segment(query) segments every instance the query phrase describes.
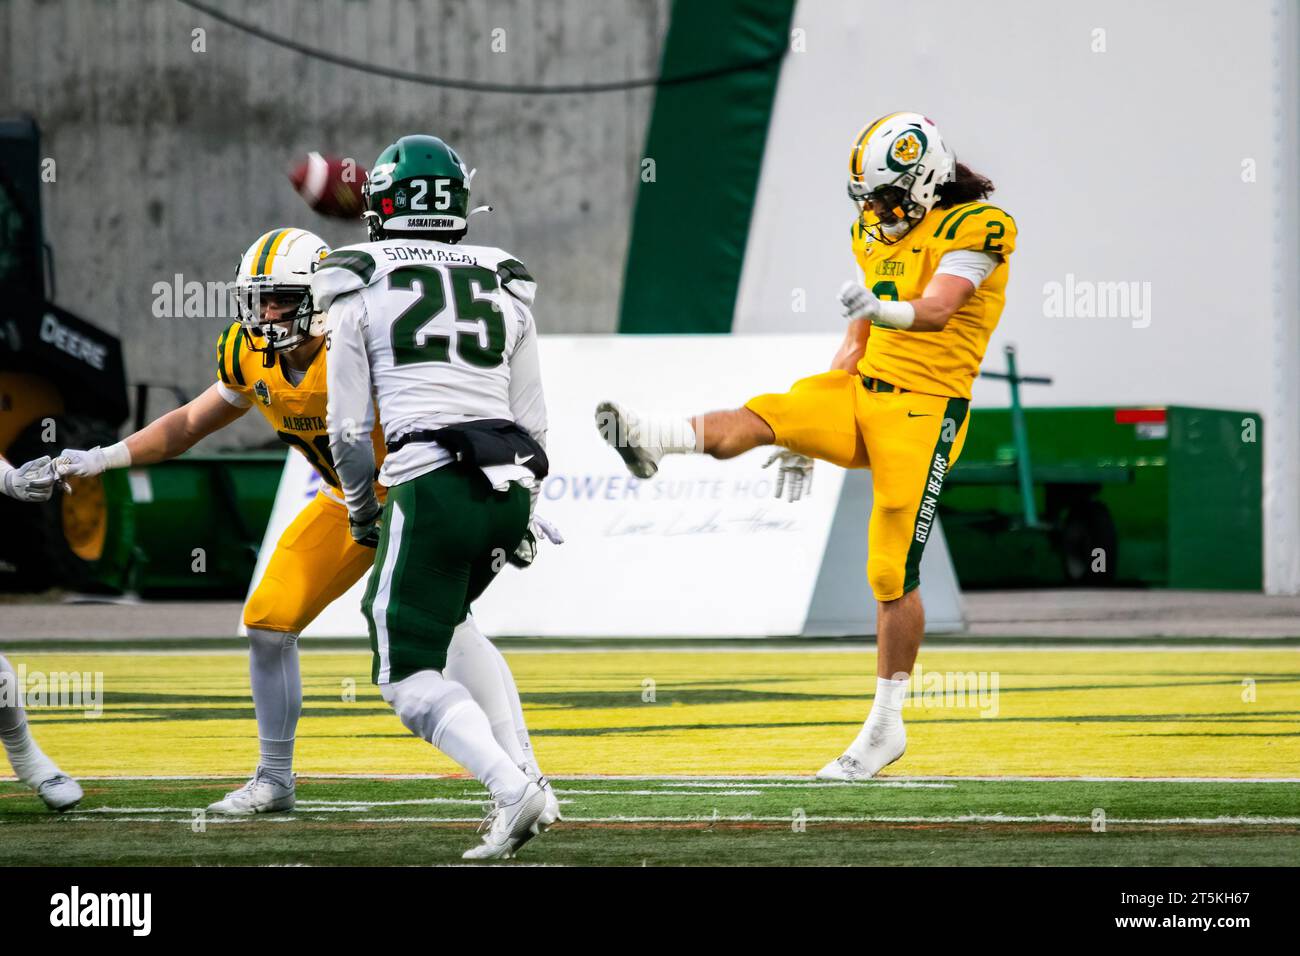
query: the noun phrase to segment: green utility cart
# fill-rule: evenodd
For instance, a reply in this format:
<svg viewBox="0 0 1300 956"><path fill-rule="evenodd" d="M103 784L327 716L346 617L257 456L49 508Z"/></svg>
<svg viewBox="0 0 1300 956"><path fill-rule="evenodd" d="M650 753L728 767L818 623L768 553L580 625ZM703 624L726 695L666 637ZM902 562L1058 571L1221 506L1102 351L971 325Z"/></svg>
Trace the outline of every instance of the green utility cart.
<svg viewBox="0 0 1300 956"><path fill-rule="evenodd" d="M1045 408L1011 409L974 409L963 455L947 478L940 514L961 585L967 588L1082 585L1130 585L1155 587L1259 590L1262 586L1262 421L1257 413L1178 406Z"/></svg>
<svg viewBox="0 0 1300 956"><path fill-rule="evenodd" d="M134 589L143 597L242 598L246 593L274 503L285 460L285 449L207 454L191 453L168 462L129 471L135 518L134 542L137 564L133 578Z"/></svg>

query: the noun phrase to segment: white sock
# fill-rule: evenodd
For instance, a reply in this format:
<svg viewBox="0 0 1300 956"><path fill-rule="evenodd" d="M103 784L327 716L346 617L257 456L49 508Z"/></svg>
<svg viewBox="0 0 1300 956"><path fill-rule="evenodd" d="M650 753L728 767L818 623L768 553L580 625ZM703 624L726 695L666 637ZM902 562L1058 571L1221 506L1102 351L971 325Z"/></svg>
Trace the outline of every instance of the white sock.
<svg viewBox="0 0 1300 956"><path fill-rule="evenodd" d="M21 702L17 676L9 662L4 656L0 654L0 739L15 774L25 783L34 785L59 773L58 767L38 746L31 734Z"/></svg>
<svg viewBox="0 0 1300 956"><path fill-rule="evenodd" d="M429 742L466 769L485 785L495 799L508 803L516 801L528 783L527 778L493 736L488 718L463 685L447 679L436 670L422 670L398 682L381 685L381 693L394 709L402 723L416 735Z"/></svg>
<svg viewBox="0 0 1300 956"><path fill-rule="evenodd" d="M29 785L34 786L60 773L58 767L39 747L30 733L27 722L25 720L16 728L0 731L0 738L14 772L18 778Z"/></svg>
<svg viewBox="0 0 1300 956"><path fill-rule="evenodd" d="M302 711L302 687L296 634L249 627L250 679L258 727L260 756L259 765L270 775L286 786L291 784L296 727Z"/></svg>
<svg viewBox="0 0 1300 956"><path fill-rule="evenodd" d="M906 678L896 680L878 677L875 697L871 709L853 746L858 749L866 749L872 730L891 729L896 726L902 726L901 710L905 700L910 681Z"/></svg>
<svg viewBox="0 0 1300 956"><path fill-rule="evenodd" d="M515 708L522 722L522 713L512 679L507 689L500 673L505 662L495 647L479 630L471 615L455 629L448 651L447 663L443 673L447 679L463 685L487 717L494 737L516 765L525 764L525 758L516 730Z"/></svg>
<svg viewBox="0 0 1300 956"><path fill-rule="evenodd" d="M670 417L645 420L643 438L648 439L649 443L659 445L666 454L690 454L699 451L696 433L690 420Z"/></svg>
<svg viewBox="0 0 1300 956"><path fill-rule="evenodd" d="M522 767L527 771L531 771L540 777L541 771L533 750L522 707L521 701L513 675L505 658L496 647L489 642L495 656L502 682L506 689L507 698L511 708L515 738L522 756Z"/></svg>
<svg viewBox="0 0 1300 956"><path fill-rule="evenodd" d="M0 733L26 726L26 722L20 695L21 689L18 685L18 678L11 664L4 656L0 654Z"/></svg>

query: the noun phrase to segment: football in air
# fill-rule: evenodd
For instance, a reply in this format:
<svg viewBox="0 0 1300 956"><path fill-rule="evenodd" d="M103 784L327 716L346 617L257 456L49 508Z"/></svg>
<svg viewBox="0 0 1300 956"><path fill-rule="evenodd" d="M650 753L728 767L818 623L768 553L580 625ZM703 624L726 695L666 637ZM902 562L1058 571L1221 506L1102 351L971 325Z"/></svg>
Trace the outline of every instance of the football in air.
<svg viewBox="0 0 1300 956"><path fill-rule="evenodd" d="M289 178L294 188L315 212L331 218L358 219L363 209L362 186L366 179L367 169L354 159L325 155L319 152L312 152L293 164L289 171Z"/></svg>

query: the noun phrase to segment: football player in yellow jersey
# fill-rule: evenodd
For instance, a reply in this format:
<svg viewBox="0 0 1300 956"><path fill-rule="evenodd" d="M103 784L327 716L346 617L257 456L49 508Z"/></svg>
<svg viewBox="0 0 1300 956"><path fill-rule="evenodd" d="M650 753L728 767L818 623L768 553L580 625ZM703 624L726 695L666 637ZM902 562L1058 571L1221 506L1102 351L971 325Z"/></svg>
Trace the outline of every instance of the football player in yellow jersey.
<svg viewBox="0 0 1300 956"><path fill-rule="evenodd" d="M849 328L828 372L797 381L787 393L760 395L738 409L707 413L687 420L649 419L609 401L597 407L597 426L638 478L653 477L664 454L696 452L726 459L766 444L782 447L767 463L780 462L776 492L796 501L811 476L812 459L873 471L873 505L869 524L867 578L877 602L877 691L864 726L848 750L817 773L823 779L867 780L902 756L907 741L900 711L925 628L919 589L920 556L930 533L945 476L960 455L969 424L971 386L1003 307L1010 255L1016 246L1016 223L1006 212L985 202L993 184L956 161L932 120L906 111L881 118L861 130L851 151L848 190L859 211L851 230L852 248L866 283L847 282L839 294Z"/></svg>
<svg viewBox="0 0 1300 956"><path fill-rule="evenodd" d="M250 642L250 676L259 734L260 761L249 783L208 808L216 812L242 815L290 810L295 802L292 766L296 728L303 704L297 644L299 634L322 610L371 570L377 541L354 540L331 454L327 429L326 314L315 309L309 281L329 249L321 238L303 229L279 228L261 235L242 256L234 288L240 320L222 331L216 346L217 381L198 397L114 445L86 450L63 449L55 463L59 475L92 476L111 468L148 465L176 457L255 407L282 441L305 456L321 478L321 489L283 533L242 615ZM505 660L469 617L454 633L447 661L448 677L462 683L487 714L496 737L515 762L548 794L544 826L559 818L558 802L534 760L517 690ZM383 434L377 424L371 434L376 464L385 460ZM382 499L386 491L376 483L376 494Z"/></svg>

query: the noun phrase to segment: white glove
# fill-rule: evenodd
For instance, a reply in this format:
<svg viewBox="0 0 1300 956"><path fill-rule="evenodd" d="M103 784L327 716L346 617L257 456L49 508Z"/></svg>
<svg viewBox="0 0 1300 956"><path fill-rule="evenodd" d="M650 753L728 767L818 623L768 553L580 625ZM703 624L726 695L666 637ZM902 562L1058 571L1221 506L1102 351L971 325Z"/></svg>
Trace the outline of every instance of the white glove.
<svg viewBox="0 0 1300 956"><path fill-rule="evenodd" d="M53 493L56 476L49 457L44 456L27 462L19 467L15 467L6 462L0 462L0 490L7 496L19 501L28 502L43 502L49 500Z"/></svg>
<svg viewBox="0 0 1300 956"><path fill-rule="evenodd" d="M63 449L54 463L59 477L80 477L87 478L99 475L108 469L109 463L101 447L97 446L88 450Z"/></svg>
<svg viewBox="0 0 1300 956"><path fill-rule="evenodd" d="M530 521L529 526L515 551L507 560L516 567L525 568L533 563L537 555L540 539L556 545L564 544L564 538L556 527L544 519L534 516Z"/></svg>
<svg viewBox="0 0 1300 956"><path fill-rule="evenodd" d="M847 280L842 286L839 292L838 297L843 307L843 315L847 320L874 319L880 314L880 301L873 292L856 282Z"/></svg>
<svg viewBox="0 0 1300 956"><path fill-rule="evenodd" d="M780 499L786 491L785 497L790 502L795 502L811 492L814 462L810 457L785 449L777 449L762 467L766 468L779 461L774 497Z"/></svg>
<svg viewBox="0 0 1300 956"><path fill-rule="evenodd" d="M535 516L530 520L530 529L536 537L557 545L563 544L565 539L555 526L541 517Z"/></svg>

